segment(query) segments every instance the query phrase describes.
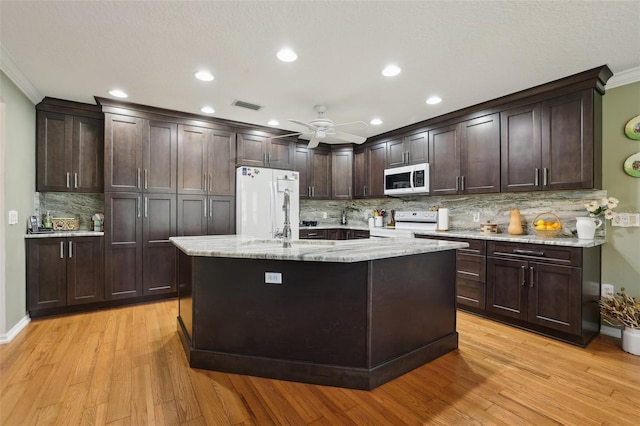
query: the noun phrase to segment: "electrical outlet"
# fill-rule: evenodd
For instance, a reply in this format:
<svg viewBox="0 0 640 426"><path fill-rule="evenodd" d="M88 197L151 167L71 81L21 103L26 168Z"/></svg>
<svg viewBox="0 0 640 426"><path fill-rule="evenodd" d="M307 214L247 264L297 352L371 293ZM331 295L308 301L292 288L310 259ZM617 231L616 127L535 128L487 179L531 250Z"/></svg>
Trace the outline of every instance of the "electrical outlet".
<svg viewBox="0 0 640 426"><path fill-rule="evenodd" d="M601 287L601 296L604 297L613 297L614 295L614 286L610 284L602 284Z"/></svg>
<svg viewBox="0 0 640 426"><path fill-rule="evenodd" d="M480 212L473 212L473 222L479 222L480 220Z"/></svg>
<svg viewBox="0 0 640 426"><path fill-rule="evenodd" d="M322 217L324 218L322 219L327 219L328 215L327 216L327 212L323 212Z"/></svg>
<svg viewBox="0 0 640 426"><path fill-rule="evenodd" d="M268 284L282 284L282 273L274 272L265 272L265 283Z"/></svg>
<svg viewBox="0 0 640 426"><path fill-rule="evenodd" d="M636 213L616 213L611 221L612 226L623 227L640 227L640 214Z"/></svg>

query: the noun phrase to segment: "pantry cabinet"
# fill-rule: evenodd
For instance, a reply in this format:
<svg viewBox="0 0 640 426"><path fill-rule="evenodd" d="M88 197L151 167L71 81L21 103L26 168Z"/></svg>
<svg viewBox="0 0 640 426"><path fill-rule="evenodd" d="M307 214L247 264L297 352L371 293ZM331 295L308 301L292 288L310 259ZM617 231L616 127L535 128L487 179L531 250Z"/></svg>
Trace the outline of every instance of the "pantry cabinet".
<svg viewBox="0 0 640 426"><path fill-rule="evenodd" d="M235 197L229 196L211 196L185 195L178 195L178 224L177 231L179 236L216 235L228 235L235 234Z"/></svg>
<svg viewBox="0 0 640 426"><path fill-rule="evenodd" d="M40 192L61 192L98 193L103 191L103 130L104 124L101 113L97 106L46 98L36 106L36 190Z"/></svg>
<svg viewBox="0 0 640 426"><path fill-rule="evenodd" d="M62 308L70 306L103 301L103 237L97 237L49 238L33 238L27 239L27 302L30 315L35 317L50 313L61 313L63 310L52 311L52 308Z"/></svg>

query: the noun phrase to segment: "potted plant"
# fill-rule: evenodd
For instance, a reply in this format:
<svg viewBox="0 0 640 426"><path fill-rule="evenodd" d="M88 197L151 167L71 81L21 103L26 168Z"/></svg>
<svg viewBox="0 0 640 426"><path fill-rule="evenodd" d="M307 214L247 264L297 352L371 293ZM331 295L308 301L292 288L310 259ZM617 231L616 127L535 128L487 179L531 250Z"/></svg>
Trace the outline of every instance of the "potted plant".
<svg viewBox="0 0 640 426"><path fill-rule="evenodd" d="M599 306L605 322L615 326L623 325L622 338L622 349L627 352L640 356L640 299L631 296L625 293L625 289L623 287L621 291L612 297L604 297L599 300Z"/></svg>

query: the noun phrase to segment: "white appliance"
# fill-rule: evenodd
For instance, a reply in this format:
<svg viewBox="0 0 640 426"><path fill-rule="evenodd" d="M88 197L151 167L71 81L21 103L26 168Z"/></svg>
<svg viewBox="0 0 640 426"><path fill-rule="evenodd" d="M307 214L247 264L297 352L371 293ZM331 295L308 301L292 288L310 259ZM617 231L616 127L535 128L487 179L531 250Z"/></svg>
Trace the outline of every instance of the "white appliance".
<svg viewBox="0 0 640 426"><path fill-rule="evenodd" d="M285 203L285 189L289 189L290 209L290 223L293 239L299 239L299 173L295 171L241 166L236 169L236 234L268 239L276 238L283 231L285 214L283 207Z"/></svg>
<svg viewBox="0 0 640 426"><path fill-rule="evenodd" d="M396 211L395 216L395 229L391 228L370 228L370 238L408 237L413 237L416 232L425 231L437 231L438 213L437 211Z"/></svg>
<svg viewBox="0 0 640 426"><path fill-rule="evenodd" d="M384 170L384 195L390 195L395 196L424 194L429 192L429 163L421 163L413 165L398 167Z"/></svg>

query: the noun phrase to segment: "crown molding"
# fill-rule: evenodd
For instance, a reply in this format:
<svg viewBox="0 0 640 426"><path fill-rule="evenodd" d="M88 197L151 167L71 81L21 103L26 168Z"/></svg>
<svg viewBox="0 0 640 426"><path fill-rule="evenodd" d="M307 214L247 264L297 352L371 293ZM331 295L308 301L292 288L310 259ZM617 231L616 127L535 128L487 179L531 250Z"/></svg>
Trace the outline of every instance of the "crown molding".
<svg viewBox="0 0 640 426"><path fill-rule="evenodd" d="M621 86L634 83L640 81L640 67L637 67L622 71L614 74L611 78L606 85L606 89L610 89Z"/></svg>
<svg viewBox="0 0 640 426"><path fill-rule="evenodd" d="M15 63L3 45L0 42L0 68L15 85L30 99L32 103L37 104L43 97L38 91Z"/></svg>

